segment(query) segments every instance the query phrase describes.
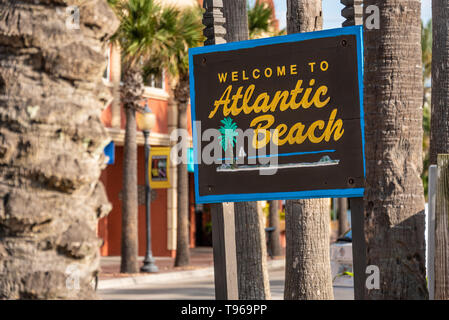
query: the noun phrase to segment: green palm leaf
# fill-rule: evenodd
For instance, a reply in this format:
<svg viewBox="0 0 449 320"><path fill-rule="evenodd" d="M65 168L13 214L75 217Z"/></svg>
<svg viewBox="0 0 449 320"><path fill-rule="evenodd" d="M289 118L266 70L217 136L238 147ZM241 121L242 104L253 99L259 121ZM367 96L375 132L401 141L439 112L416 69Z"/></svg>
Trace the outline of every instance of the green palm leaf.
<svg viewBox="0 0 449 320"><path fill-rule="evenodd" d="M234 123L232 118L228 117L220 121L220 122L224 125L219 128L219 132L221 133L219 140L224 151L227 151L229 145L232 147L234 147L237 141L238 132L235 130L238 128L236 123L235 122Z"/></svg>
<svg viewBox="0 0 449 320"><path fill-rule="evenodd" d="M186 9L179 9L173 6L161 6L158 1L152 0L107 0L114 9L121 22L120 26L116 33L111 39L120 45L123 55L122 59L124 70L140 65L146 77L150 74L158 74L166 68L172 76L179 76L183 74L188 74L188 48L202 45L203 39L201 17L202 12L199 6Z"/></svg>

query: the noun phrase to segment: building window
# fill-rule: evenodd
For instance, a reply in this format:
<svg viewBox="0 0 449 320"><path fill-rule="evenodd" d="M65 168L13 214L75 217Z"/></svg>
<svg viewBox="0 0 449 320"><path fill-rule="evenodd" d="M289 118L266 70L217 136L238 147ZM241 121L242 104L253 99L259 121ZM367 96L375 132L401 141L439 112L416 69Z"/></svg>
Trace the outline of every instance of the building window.
<svg viewBox="0 0 449 320"><path fill-rule="evenodd" d="M144 84L146 87L150 87L160 89L165 89L164 80L165 80L164 73L165 72L162 72L158 74L148 74L144 79Z"/></svg>

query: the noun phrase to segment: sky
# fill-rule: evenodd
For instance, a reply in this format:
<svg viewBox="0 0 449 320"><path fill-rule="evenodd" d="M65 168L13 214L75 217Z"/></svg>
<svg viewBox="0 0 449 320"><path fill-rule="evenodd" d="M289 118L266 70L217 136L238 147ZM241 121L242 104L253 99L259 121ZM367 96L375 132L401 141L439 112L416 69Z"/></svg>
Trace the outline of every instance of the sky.
<svg viewBox="0 0 449 320"><path fill-rule="evenodd" d="M340 28L342 23L344 19L341 15L341 11L344 6L340 2L340 0L322 0L323 4L323 12L324 24L323 28L325 29ZM286 0L274 0L275 5L276 9L276 16L279 21L281 29L285 28L286 24ZM425 23L431 18L431 0L422 0L422 18ZM250 3L252 6L255 0L250 0Z"/></svg>

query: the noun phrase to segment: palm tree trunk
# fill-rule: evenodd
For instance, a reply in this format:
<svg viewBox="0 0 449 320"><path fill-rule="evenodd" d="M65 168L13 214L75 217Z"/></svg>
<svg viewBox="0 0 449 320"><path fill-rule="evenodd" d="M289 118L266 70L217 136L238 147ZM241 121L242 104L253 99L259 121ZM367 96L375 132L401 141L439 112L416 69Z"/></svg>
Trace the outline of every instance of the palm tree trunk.
<svg viewBox="0 0 449 320"><path fill-rule="evenodd" d="M189 210L188 187L188 174L186 161L183 161L177 165L177 212L177 245L175 262L175 266L185 266L190 264L189 239ZM178 130L187 130L187 106L189 94L189 82L188 75L181 75L177 85L176 86L174 95L178 108Z"/></svg>
<svg viewBox="0 0 449 320"><path fill-rule="evenodd" d="M111 65L110 74L110 80L113 86L113 100L111 106L111 127L116 128L121 128L121 108L120 93L121 71L121 49L118 43L113 43L111 47L110 56L110 67Z"/></svg>
<svg viewBox="0 0 449 320"><path fill-rule="evenodd" d="M330 212L328 199L308 199L306 200L287 200L286 205L286 273L284 298L292 300L321 299L333 299L333 294L329 252L330 232ZM300 32L316 31L322 29L322 1L310 0L287 0L287 30L289 34Z"/></svg>
<svg viewBox="0 0 449 320"><path fill-rule="evenodd" d="M284 297L285 300L333 300L333 293L330 267L329 246L329 233L330 215L328 212L329 206L328 199L316 199L312 200L291 200L286 202L286 240L287 244L286 251L286 273Z"/></svg>
<svg viewBox="0 0 449 320"><path fill-rule="evenodd" d="M123 173L122 206L122 223L121 254L121 273L139 273L138 260L138 201L137 178L137 155L136 132L136 112L132 107L125 105L126 121L124 148Z"/></svg>
<svg viewBox="0 0 449 320"><path fill-rule="evenodd" d="M271 253L274 256L282 256L282 250L280 240L280 220L279 211L278 200L269 201L269 226L274 228L274 231L271 232L269 241Z"/></svg>
<svg viewBox="0 0 449 320"><path fill-rule="evenodd" d="M237 257L237 269L239 289L239 299L245 300L250 299L259 300L271 298L270 292L266 257L267 253L263 220L257 209L257 202L243 202L234 204ZM224 1L224 15L226 19L226 26L227 32L226 36L227 42L248 40L248 32L247 9L245 0L237 0L233 1Z"/></svg>
<svg viewBox="0 0 449 320"><path fill-rule="evenodd" d="M365 295L371 299L428 299L425 274L424 203L423 185L420 176L422 169L422 96L423 92L421 50L421 1L417 0L402 1L396 0L365 0L365 6L374 5L380 9L380 20L383 26L379 29L365 30L365 50L364 101L366 129L366 184L364 204L365 208L365 235L367 242L367 265L376 265L380 271L380 289L369 290Z"/></svg>
<svg viewBox="0 0 449 320"><path fill-rule="evenodd" d="M117 20L105 1L90 1L80 6L80 30L72 30L66 27L66 16L58 13L65 10L63 2L33 2L1 1L0 8L0 198L0 299L93 299L95 294L92 284L98 272L100 241L97 237L96 230L98 219L106 215L111 208L99 179L104 160L103 151L109 139L100 119L102 106L110 97L107 88L102 85L101 78L106 65L102 40L112 34L118 26Z"/></svg>
<svg viewBox="0 0 449 320"><path fill-rule="evenodd" d="M449 75L448 71L449 59L449 1L445 0L436 1L432 0L432 16L433 20L432 25L433 34L432 49L432 100L431 123L430 154L430 164L437 164L437 154L449 153Z"/></svg>
<svg viewBox="0 0 449 320"><path fill-rule="evenodd" d="M238 202L234 204L235 220L236 246L239 300L262 300L271 299L267 263L267 253L265 239L265 234L262 215L258 214L257 202Z"/></svg>
<svg viewBox="0 0 449 320"><path fill-rule="evenodd" d="M138 202L137 167L137 152L136 133L137 129L136 120L136 111L142 109L141 102L144 90L144 86L140 68L138 67L126 64L124 67L124 80L121 89L121 100L124 106L126 119L123 167L122 204L122 218L121 259L121 273L135 273L139 272L138 259Z"/></svg>
<svg viewBox="0 0 449 320"><path fill-rule="evenodd" d="M248 30L247 7L247 2L242 0L236 0L232 1L223 1L223 12L226 19L226 25L225 23L226 33L226 42L236 42L241 41L248 40L249 36Z"/></svg>
<svg viewBox="0 0 449 320"><path fill-rule="evenodd" d="M287 0L287 33L290 34L296 33L316 31L321 30L323 25L322 8L322 1L312 0Z"/></svg>

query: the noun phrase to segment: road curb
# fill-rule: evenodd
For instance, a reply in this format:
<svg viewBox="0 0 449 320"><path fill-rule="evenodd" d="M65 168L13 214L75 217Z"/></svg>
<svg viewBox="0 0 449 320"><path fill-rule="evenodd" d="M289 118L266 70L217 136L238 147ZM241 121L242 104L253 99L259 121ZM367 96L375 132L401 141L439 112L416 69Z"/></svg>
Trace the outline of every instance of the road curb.
<svg viewBox="0 0 449 320"><path fill-rule="evenodd" d="M202 276L213 276L214 272L213 267L204 268L193 270L179 271L164 273L152 274L140 276L117 278L105 280L100 280L98 283L98 290L115 289L136 285L152 283L170 282L182 280ZM268 269L272 270L285 267L285 259L268 260L267 263Z"/></svg>

